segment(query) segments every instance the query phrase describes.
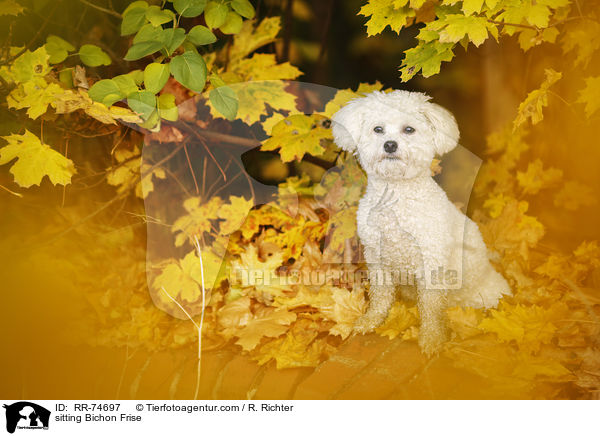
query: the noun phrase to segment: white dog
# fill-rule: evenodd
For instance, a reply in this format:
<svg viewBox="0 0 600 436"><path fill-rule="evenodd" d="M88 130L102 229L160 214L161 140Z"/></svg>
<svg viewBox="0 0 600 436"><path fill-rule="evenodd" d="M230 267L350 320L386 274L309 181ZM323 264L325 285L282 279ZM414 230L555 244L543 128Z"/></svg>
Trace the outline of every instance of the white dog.
<svg viewBox="0 0 600 436"><path fill-rule="evenodd" d="M449 200L446 194L431 177L430 166L435 155L442 155L456 147L459 136L458 126L452 114L443 108L430 102L426 94L396 90L390 93L374 92L363 98L354 99L334 115L332 129L336 144L345 150L355 154L369 178L365 194L360 200L357 215L357 232L364 249L364 256L369 268L370 287L369 294L370 306L355 326L355 331L363 333L373 330L384 321L399 289L403 297L417 300L421 320L419 343L423 351L429 354L436 352L446 338L444 311L448 304L484 308L495 307L503 294L511 294L507 282L489 263L487 250L477 225L458 210Z"/></svg>

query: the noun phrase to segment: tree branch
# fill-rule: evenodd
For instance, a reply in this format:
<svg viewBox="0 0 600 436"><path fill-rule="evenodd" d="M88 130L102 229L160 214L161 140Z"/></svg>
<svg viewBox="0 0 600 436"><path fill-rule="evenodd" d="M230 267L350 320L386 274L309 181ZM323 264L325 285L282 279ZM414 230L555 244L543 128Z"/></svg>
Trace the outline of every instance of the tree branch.
<svg viewBox="0 0 600 436"><path fill-rule="evenodd" d="M184 130L195 135L200 136L208 140L239 146L250 149L261 146L261 142L257 140L227 134L213 131L200 129L196 130L194 127L184 124ZM314 164L327 170L335 166L335 162L331 162L312 155L305 155L302 160ZM275 151L273 154L277 154Z"/></svg>
<svg viewBox="0 0 600 436"><path fill-rule="evenodd" d="M82 3L90 7L108 14L116 17L122 19L122 15L113 10L107 9L100 6L94 4L86 0L78 0Z"/></svg>

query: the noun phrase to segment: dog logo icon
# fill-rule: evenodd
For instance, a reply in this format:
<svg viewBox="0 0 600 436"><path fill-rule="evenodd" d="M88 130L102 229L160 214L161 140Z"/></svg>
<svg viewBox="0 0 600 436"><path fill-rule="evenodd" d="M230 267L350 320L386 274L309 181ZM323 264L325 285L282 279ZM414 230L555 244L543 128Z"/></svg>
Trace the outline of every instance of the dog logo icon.
<svg viewBox="0 0 600 436"><path fill-rule="evenodd" d="M14 433L16 429L48 429L50 416L51 412L43 407L31 402L22 401L7 405L2 405L6 410L6 428L9 433Z"/></svg>

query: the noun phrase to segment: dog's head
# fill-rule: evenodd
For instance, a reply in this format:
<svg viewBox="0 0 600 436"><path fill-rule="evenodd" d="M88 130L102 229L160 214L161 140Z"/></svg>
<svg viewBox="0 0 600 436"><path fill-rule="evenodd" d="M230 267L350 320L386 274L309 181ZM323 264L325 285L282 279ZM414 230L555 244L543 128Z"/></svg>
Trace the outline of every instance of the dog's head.
<svg viewBox="0 0 600 436"><path fill-rule="evenodd" d="M389 93L376 91L351 101L333 116L332 132L337 145L347 151L357 154L359 161L368 175L377 175L388 180L413 178L429 173L430 164L436 154L441 155L450 151L457 145L459 137L458 126L452 114L440 106L430 102L430 97L422 93L397 90Z"/></svg>

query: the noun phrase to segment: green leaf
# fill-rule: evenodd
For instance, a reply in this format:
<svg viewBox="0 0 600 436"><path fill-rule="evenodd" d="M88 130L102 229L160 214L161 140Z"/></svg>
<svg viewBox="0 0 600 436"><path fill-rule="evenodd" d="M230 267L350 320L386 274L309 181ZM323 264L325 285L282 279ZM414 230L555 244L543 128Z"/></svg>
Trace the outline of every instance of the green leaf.
<svg viewBox="0 0 600 436"><path fill-rule="evenodd" d="M206 7L205 11L204 16L206 23L209 28L218 28L224 24L226 20L229 9L227 5L214 1L210 1Z"/></svg>
<svg viewBox="0 0 600 436"><path fill-rule="evenodd" d="M187 38L190 42L197 46L209 44L214 43L217 39L215 35L206 27L201 25L197 25L192 28L188 33Z"/></svg>
<svg viewBox="0 0 600 436"><path fill-rule="evenodd" d="M160 117L168 121L177 121L178 117L178 109L175 102L175 95L168 93L162 93L158 98L158 106Z"/></svg>
<svg viewBox="0 0 600 436"><path fill-rule="evenodd" d="M16 158L17 160L12 166L10 170L14 177L15 182L20 186L25 188L35 185L39 185L44 177L48 176L50 180L54 185L58 184L65 185L71 183L71 178L76 172L73 162L47 145L42 143L38 137L26 129L23 135L11 134L13 135L3 137L9 144L0 149L0 165L4 165Z"/></svg>
<svg viewBox="0 0 600 436"><path fill-rule="evenodd" d="M73 75L74 68L67 68L62 70L59 73L59 81L67 87L70 88L74 88Z"/></svg>
<svg viewBox="0 0 600 436"><path fill-rule="evenodd" d="M143 83L144 78L144 74L142 70L137 69L126 73L132 77L136 85L139 86Z"/></svg>
<svg viewBox="0 0 600 436"><path fill-rule="evenodd" d="M231 7L240 15L248 19L252 19L255 14L255 10L252 4L247 0L233 0L231 3Z"/></svg>
<svg viewBox="0 0 600 436"><path fill-rule="evenodd" d="M139 43L138 43L131 46L124 58L124 60L131 61L140 59L146 56L156 52L160 50L163 46L162 42L156 41L144 41Z"/></svg>
<svg viewBox="0 0 600 436"><path fill-rule="evenodd" d="M146 15L146 11L148 8L146 3L146 7L137 7L130 9L128 8L124 14L121 25L121 35L124 36L129 35L135 33L147 22Z"/></svg>
<svg viewBox="0 0 600 436"><path fill-rule="evenodd" d="M145 68L144 73L144 82L146 90L156 94L162 90L168 79L170 75L170 69L168 64L152 63Z"/></svg>
<svg viewBox="0 0 600 436"><path fill-rule="evenodd" d="M220 86L210 91L209 96L210 101L214 108L218 111L227 119L231 121L236 118L239 102L236 94L229 86Z"/></svg>
<svg viewBox="0 0 600 436"><path fill-rule="evenodd" d="M138 90L137 85L132 75L127 74L117 76L112 79L117 85L119 89L121 94L125 95L129 95L129 94Z"/></svg>
<svg viewBox="0 0 600 436"><path fill-rule="evenodd" d="M131 10L136 8L140 8L147 9L149 6L147 2L142 0L137 0L139 1L135 1L128 5L126 9L124 10L122 14L123 16L127 14Z"/></svg>
<svg viewBox="0 0 600 436"><path fill-rule="evenodd" d="M206 6L207 0L174 0L173 4L177 12L184 17L195 17L201 14L204 10Z"/></svg>
<svg viewBox="0 0 600 436"><path fill-rule="evenodd" d="M156 108L157 101L156 97L153 92L147 91L137 91L132 93L127 96L127 102L130 108L135 112L141 116L143 120L147 121L150 117Z"/></svg>
<svg viewBox="0 0 600 436"><path fill-rule="evenodd" d="M161 36L161 40L163 47L166 51L168 56L172 55L183 42L186 36L185 34L185 30L181 28L171 28L163 30Z"/></svg>
<svg viewBox="0 0 600 436"><path fill-rule="evenodd" d="M109 56L102 49L97 46L89 44L86 44L80 47L79 54L81 61L86 65L91 67L95 67L103 65L111 65L111 60Z"/></svg>
<svg viewBox="0 0 600 436"><path fill-rule="evenodd" d="M149 7L146 11L145 16L148 21L154 26L156 27L173 20L175 15L172 11L168 10L164 10L157 6L154 5Z"/></svg>
<svg viewBox="0 0 600 436"><path fill-rule="evenodd" d="M109 79L105 79L97 82L93 84L90 88L88 92L89 97L94 101L103 103L107 106L110 106L124 97L119 87L115 81Z"/></svg>
<svg viewBox="0 0 600 436"><path fill-rule="evenodd" d="M231 11L227 13L225 23L221 26L220 26L219 30L226 34L234 34L239 33L243 25L243 21L240 15L235 12Z"/></svg>
<svg viewBox="0 0 600 436"><path fill-rule="evenodd" d="M69 52L75 51L75 47L63 39L57 36L53 35L49 35L46 39L45 49L49 56L49 63L53 64L57 64L64 61L67 57Z"/></svg>
<svg viewBox="0 0 600 436"><path fill-rule="evenodd" d="M148 117L146 121L141 124L138 125L143 128L148 129L152 132L158 132L160 129L160 124L161 126L159 112L158 110L154 110Z"/></svg>
<svg viewBox="0 0 600 436"><path fill-rule="evenodd" d="M150 41L160 41L163 30L161 27L156 27L149 23L142 26L133 39L133 45L141 42Z"/></svg>
<svg viewBox="0 0 600 436"><path fill-rule="evenodd" d="M189 51L173 58L170 63L171 73L178 82L187 88L198 93L202 92L206 82L207 70L206 65L202 57L197 53Z"/></svg>

